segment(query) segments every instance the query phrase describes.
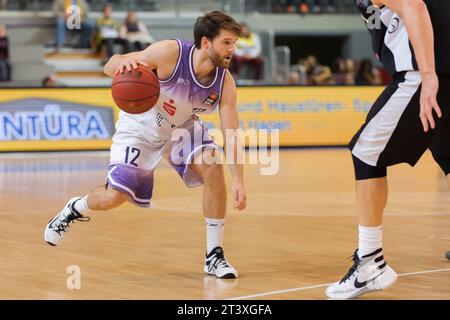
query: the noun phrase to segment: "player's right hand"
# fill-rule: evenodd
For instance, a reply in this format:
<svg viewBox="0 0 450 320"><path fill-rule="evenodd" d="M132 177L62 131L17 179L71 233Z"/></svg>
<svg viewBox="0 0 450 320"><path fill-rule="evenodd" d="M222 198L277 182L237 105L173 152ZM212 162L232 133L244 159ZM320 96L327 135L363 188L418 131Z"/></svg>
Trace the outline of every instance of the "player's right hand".
<svg viewBox="0 0 450 320"><path fill-rule="evenodd" d="M126 71L130 72L133 69L137 69L139 65L146 66L144 67L149 67L148 64L139 60L131 58L124 58L126 59L122 60L116 69L116 70L114 74L115 76Z"/></svg>
<svg viewBox="0 0 450 320"><path fill-rule="evenodd" d="M242 179L234 179L234 181L232 187L232 191L234 195L234 201L233 205L236 210L237 208L240 212L241 211L245 209L247 205L247 200L245 188L244 183Z"/></svg>
<svg viewBox="0 0 450 320"><path fill-rule="evenodd" d="M437 101L437 95L439 87L439 83L437 75L433 72L434 73L422 73L422 86L420 100L420 117L424 130L424 132L428 132L430 127L433 129L435 128L435 121L433 115L433 109L439 118L442 118L442 113Z"/></svg>

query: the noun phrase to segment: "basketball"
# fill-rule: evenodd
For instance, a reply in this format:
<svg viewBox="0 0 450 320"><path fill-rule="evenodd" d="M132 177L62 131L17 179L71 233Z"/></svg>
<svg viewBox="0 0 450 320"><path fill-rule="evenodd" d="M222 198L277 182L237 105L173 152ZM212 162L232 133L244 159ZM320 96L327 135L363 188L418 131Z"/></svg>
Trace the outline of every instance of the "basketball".
<svg viewBox="0 0 450 320"><path fill-rule="evenodd" d="M126 70L122 73L120 73L114 77L112 85L112 96L114 101L119 108L127 113L136 114L142 113L148 111L154 106L158 99L160 94L160 90L159 81L154 72L147 68L139 65L138 68L131 71Z"/></svg>

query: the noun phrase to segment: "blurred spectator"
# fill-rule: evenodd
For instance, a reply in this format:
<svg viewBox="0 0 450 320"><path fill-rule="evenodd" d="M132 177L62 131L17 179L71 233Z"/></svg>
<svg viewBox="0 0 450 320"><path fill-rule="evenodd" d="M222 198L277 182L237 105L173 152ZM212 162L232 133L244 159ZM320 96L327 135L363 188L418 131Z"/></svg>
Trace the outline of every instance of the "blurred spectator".
<svg viewBox="0 0 450 320"><path fill-rule="evenodd" d="M27 6L27 0L19 0L19 10L25 10ZM0 10L7 10L8 0L0 0Z"/></svg>
<svg viewBox="0 0 450 320"><path fill-rule="evenodd" d="M139 51L145 49L149 45L155 41L151 36L148 31L144 23L138 20L135 12L129 11L127 16L124 22L120 28L120 37L129 41L131 51Z"/></svg>
<svg viewBox="0 0 450 320"><path fill-rule="evenodd" d="M354 68L353 68L351 63L347 62L353 60L349 59L345 60L341 58L337 58L333 63L331 70L333 75L332 76L331 84L340 85L353 85L354 83Z"/></svg>
<svg viewBox="0 0 450 320"><path fill-rule="evenodd" d="M274 2L273 11L276 13L295 13L297 12L302 14L313 13L332 13L336 12L336 6L334 0L277 0Z"/></svg>
<svg viewBox="0 0 450 320"><path fill-rule="evenodd" d="M307 2L305 1L301 1L301 2L298 7L299 9L299 13L304 14L305 14L309 13L310 9L310 8Z"/></svg>
<svg viewBox="0 0 450 320"><path fill-rule="evenodd" d="M291 71L288 80L288 84L291 85L307 85L308 81L306 71L305 62L303 59L299 59L296 65L292 65L291 67Z"/></svg>
<svg viewBox="0 0 450 320"><path fill-rule="evenodd" d="M335 5L334 0L312 0L311 8L311 12L316 13L332 13L336 12L336 8Z"/></svg>
<svg viewBox="0 0 450 320"><path fill-rule="evenodd" d="M308 13L303 11L308 11L309 7L308 3L304 0L275 0L274 3L273 11L276 13L295 13L298 11L304 13Z"/></svg>
<svg viewBox="0 0 450 320"><path fill-rule="evenodd" d="M48 88L55 87L59 87L59 85L54 74L52 74L50 75L45 77L42 81L42 87L46 87Z"/></svg>
<svg viewBox="0 0 450 320"><path fill-rule="evenodd" d="M328 84L332 81L332 76L331 69L327 66L320 65L314 55L309 55L304 62L304 66L305 66L308 84L317 85L321 85Z"/></svg>
<svg viewBox="0 0 450 320"><path fill-rule="evenodd" d="M389 83L392 79L392 77L386 69L382 67L381 67L377 68L377 69L380 79L381 85L385 85L389 84Z"/></svg>
<svg viewBox="0 0 450 320"><path fill-rule="evenodd" d="M122 45L123 49L123 53L129 53L129 44L128 40L121 38L119 34L120 23L116 19L112 18L112 6L108 4L103 7L103 17L97 20L95 42L97 51L104 50L104 64L114 55L114 45L118 44Z"/></svg>
<svg viewBox="0 0 450 320"><path fill-rule="evenodd" d="M297 10L297 4L296 6L297 1L295 0L287 0L285 6L285 12L290 13L295 13Z"/></svg>
<svg viewBox="0 0 450 320"><path fill-rule="evenodd" d="M355 83L358 85L377 85L381 84L380 78L378 73L373 67L372 61L369 59L365 59L361 61L359 69L355 77Z"/></svg>
<svg viewBox="0 0 450 320"><path fill-rule="evenodd" d="M354 80L356 71L355 68L355 64L353 59L345 59L345 68L347 73L352 76L353 80L353 84L355 82Z"/></svg>
<svg viewBox="0 0 450 320"><path fill-rule="evenodd" d="M355 62L351 59L336 58L331 67L319 65L315 56L311 55L304 60L299 59L296 65L292 65L288 80L288 85L374 85L384 85L390 81L391 77L385 69L373 67L371 60L367 59L360 62L357 75L355 72Z"/></svg>
<svg viewBox="0 0 450 320"><path fill-rule="evenodd" d="M289 75L288 78L288 85L305 85L306 83L302 81L301 76L299 72L295 70L292 70Z"/></svg>
<svg viewBox="0 0 450 320"><path fill-rule="evenodd" d="M353 59L349 59L349 58L344 60L345 84L348 85L355 85L355 64Z"/></svg>
<svg viewBox="0 0 450 320"><path fill-rule="evenodd" d="M254 79L258 80L261 79L263 63L263 59L261 55L261 46L260 42L259 37L256 33L252 32L249 26L245 23L241 23L241 33L236 44L236 49L235 53L233 57L233 63L232 70L236 77L240 80L240 75L241 69L243 65L249 65L254 71Z"/></svg>
<svg viewBox="0 0 450 320"><path fill-rule="evenodd" d="M0 25L0 81L11 81L11 65L9 61L9 42L6 31L6 27L4 25Z"/></svg>
<svg viewBox="0 0 450 320"><path fill-rule="evenodd" d="M66 31L77 31L81 33L81 36L77 47L86 48L90 48L91 44L90 43L93 27L93 23L87 19L90 11L88 3L84 0L55 0L53 3L53 11L56 18L56 51L60 51L58 50L65 45L65 39ZM77 28L75 25L73 30L68 30L66 23L67 19L73 14L70 10L68 13L69 6L73 5L77 5L79 9L80 19L80 26ZM75 18L73 22L77 21ZM73 21L69 21L70 24Z"/></svg>

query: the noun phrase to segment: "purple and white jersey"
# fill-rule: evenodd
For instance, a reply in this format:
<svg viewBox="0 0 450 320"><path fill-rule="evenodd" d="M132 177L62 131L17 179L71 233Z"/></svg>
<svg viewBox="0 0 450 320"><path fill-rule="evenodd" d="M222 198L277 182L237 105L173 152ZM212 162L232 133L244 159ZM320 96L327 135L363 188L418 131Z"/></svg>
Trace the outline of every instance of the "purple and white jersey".
<svg viewBox="0 0 450 320"><path fill-rule="evenodd" d="M152 109L142 114L134 115L123 112L120 113L120 121L132 120L131 123L139 122L143 131L155 139L165 139L170 136L171 132L175 129L184 125L193 119L195 114L210 113L214 111L219 103L222 93L222 89L226 70L216 66L215 75L211 83L205 85L199 82L195 75L193 67L193 54L195 47L192 43L186 40L177 39L179 47L179 54L177 62L172 74L169 78L160 80L160 98Z"/></svg>

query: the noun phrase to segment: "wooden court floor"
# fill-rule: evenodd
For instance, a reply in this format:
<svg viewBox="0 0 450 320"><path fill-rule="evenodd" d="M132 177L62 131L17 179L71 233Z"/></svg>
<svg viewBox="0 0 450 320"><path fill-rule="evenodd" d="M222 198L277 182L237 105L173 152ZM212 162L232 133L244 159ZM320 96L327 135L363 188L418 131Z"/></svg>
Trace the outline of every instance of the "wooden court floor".
<svg viewBox="0 0 450 320"><path fill-rule="evenodd" d="M327 284L340 279L352 264L348 259L357 245L357 222L354 199L353 170L349 153L344 149L324 149L320 150L282 150L280 156L280 170L276 176L261 176L257 165L246 166L248 209L242 214L231 209L226 222L225 249L228 258L242 276L236 280L220 280L202 274L205 241L204 222L201 212L201 189L187 189L172 169L163 162L156 172L154 198L151 209L137 208L129 204L107 213L91 213L91 222L76 222L60 246L52 248L43 241L44 226L72 196L83 195L92 188L103 183L108 162L108 154L104 152L80 153L0 154L0 299L307 299L325 299L324 289ZM415 169L403 165L390 169L390 198L384 221L384 246L386 260L401 276L391 289L364 296L360 299L450 299L450 263L443 256L450 247L450 194L443 176L428 153ZM68 266L79 266L81 288L71 290L67 288ZM227 171L228 189L231 174Z"/></svg>

